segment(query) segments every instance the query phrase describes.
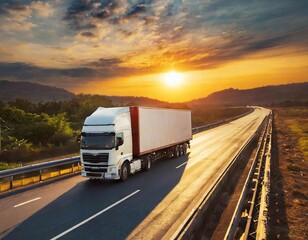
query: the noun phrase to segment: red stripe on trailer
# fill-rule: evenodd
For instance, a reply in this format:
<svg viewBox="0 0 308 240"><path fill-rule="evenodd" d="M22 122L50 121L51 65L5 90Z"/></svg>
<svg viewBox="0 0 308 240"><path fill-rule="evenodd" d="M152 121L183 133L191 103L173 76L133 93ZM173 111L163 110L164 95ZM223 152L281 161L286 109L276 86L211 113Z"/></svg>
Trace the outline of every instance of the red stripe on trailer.
<svg viewBox="0 0 308 240"><path fill-rule="evenodd" d="M137 107L130 107L131 124L132 128L132 137L133 153L133 157L138 157L140 154L140 137L139 120L139 108Z"/></svg>

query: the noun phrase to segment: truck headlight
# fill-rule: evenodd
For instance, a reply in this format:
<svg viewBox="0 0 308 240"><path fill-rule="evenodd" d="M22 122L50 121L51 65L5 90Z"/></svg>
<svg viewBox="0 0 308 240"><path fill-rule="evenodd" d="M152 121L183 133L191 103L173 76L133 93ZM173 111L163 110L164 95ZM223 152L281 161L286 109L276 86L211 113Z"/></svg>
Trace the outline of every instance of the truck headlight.
<svg viewBox="0 0 308 240"><path fill-rule="evenodd" d="M117 172L117 167L116 166L112 166L108 168L108 172Z"/></svg>

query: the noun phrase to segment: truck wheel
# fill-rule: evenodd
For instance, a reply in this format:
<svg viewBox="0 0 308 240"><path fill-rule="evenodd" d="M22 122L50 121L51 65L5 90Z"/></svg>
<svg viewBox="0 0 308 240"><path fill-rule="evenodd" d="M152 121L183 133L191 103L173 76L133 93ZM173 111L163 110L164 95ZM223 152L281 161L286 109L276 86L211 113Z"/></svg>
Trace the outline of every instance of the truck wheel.
<svg viewBox="0 0 308 240"><path fill-rule="evenodd" d="M129 164L126 162L124 162L121 168L120 176L120 180L123 182L128 178L129 174Z"/></svg>
<svg viewBox="0 0 308 240"><path fill-rule="evenodd" d="M146 159L146 161L144 169L145 171L149 171L151 167L152 163L152 157L151 156L147 156Z"/></svg>

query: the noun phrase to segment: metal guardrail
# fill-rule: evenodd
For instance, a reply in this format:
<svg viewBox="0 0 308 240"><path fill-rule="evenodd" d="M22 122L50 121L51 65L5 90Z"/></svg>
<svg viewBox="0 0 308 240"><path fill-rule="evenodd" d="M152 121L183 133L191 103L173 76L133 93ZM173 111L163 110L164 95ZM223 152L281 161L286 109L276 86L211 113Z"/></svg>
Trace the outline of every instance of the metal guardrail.
<svg viewBox="0 0 308 240"><path fill-rule="evenodd" d="M263 122L268 122L262 134L261 141L258 146L255 157L247 177L242 191L238 202L231 220L227 231L225 235L225 240L229 240L234 239L241 217L246 200L250 189L250 185L254 176L255 176L254 183L255 183L252 194L253 194L250 201L250 206L249 210L245 229L244 234L242 239L247 239L252 219L253 210L257 200L257 190L259 183L259 175L260 177L262 159L264 155L265 151L266 143L268 135L268 128L271 123L270 118L271 120L271 114L266 118L265 118ZM257 168L257 164L259 164L258 166Z"/></svg>
<svg viewBox="0 0 308 240"><path fill-rule="evenodd" d="M267 226L268 228L268 210L269 204L270 182L270 167L271 157L272 135L272 114L269 120L269 126L267 142L267 147L265 155L266 159L265 158L264 175L262 185L260 200L260 204L258 220L256 231L256 239L266 239L266 238L268 231Z"/></svg>
<svg viewBox="0 0 308 240"><path fill-rule="evenodd" d="M62 159L41 163L25 166L17 168L0 171L0 178L11 177L11 176L24 174L29 172L38 171L48 168L55 167L62 165L64 165L78 162L80 161L80 157L78 156L75 157Z"/></svg>
<svg viewBox="0 0 308 240"><path fill-rule="evenodd" d="M17 168L0 171L0 193L2 192L33 183L38 182L55 177L69 173L72 173L80 170L80 156L56 160L43 163L34 164ZM58 167L66 167L64 169L51 170ZM47 174L44 170L50 170Z"/></svg>
<svg viewBox="0 0 308 240"><path fill-rule="evenodd" d="M262 203L262 201L260 201L261 194L261 190L264 182L264 174L265 174L264 170L265 162L267 157L268 145L268 140L271 135L270 134L270 123L271 125L270 117L268 117L268 123L266 129L266 133L264 139L263 146L259 160L258 165L252 180L255 184L252 190L253 190L253 198L250 202L250 206L248 218L243 238L245 240L252 237L256 239L257 231L257 225L261 226L258 221L260 216L260 203ZM266 235L264 236L261 237L266 237ZM257 238L260 239L264 239L262 238Z"/></svg>
<svg viewBox="0 0 308 240"><path fill-rule="evenodd" d="M0 181L2 179L9 178L9 187L5 187L5 190L3 191L1 187L1 181L0 184L0 193L5 191L10 189L11 191L14 187L15 176L20 176L24 174L28 174L32 172L38 172L38 179L31 181L36 182L44 180L42 177L42 171L47 169L65 165L72 164L72 172L74 172L74 164L78 164L79 169L80 167L80 156L76 156L74 157L68 158L51 161L48 162L35 164L6 170L0 171ZM234 117L218 122L194 128L192 128L192 133L195 134L205 130L213 128L232 121L247 115L255 110L252 108L247 112L238 116ZM61 173L55 175L57 176L62 175ZM18 187L23 186L22 182Z"/></svg>

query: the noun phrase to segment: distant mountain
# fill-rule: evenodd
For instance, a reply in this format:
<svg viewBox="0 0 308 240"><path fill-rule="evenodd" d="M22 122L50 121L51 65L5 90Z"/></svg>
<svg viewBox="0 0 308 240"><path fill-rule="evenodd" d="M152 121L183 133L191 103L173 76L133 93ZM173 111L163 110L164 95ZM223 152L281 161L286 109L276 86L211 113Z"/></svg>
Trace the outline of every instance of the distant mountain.
<svg viewBox="0 0 308 240"><path fill-rule="evenodd" d="M18 98L26 99L30 101L35 103L40 102L53 101L57 101L68 100L76 96L72 93L60 88L52 87L34 83L26 82L15 82L3 80L0 83L0 101L7 102L16 100Z"/></svg>
<svg viewBox="0 0 308 240"><path fill-rule="evenodd" d="M257 105L268 105L275 104L288 101L301 102L308 102L308 82L303 83L295 83L283 85L271 86L267 86L256 88L244 90L234 89L232 88L212 93L207 97L194 100L187 103L190 106L205 104L208 105Z"/></svg>
<svg viewBox="0 0 308 240"><path fill-rule="evenodd" d="M126 106L130 105L141 106L160 107L183 108L192 108L199 105L227 105L231 106L240 105L270 105L288 101L301 102L308 102L308 82L303 83L297 83L273 86L266 86L257 88L242 90L232 88L213 93L206 97L183 103L170 103L145 97L115 96L104 96L116 106ZM0 82L0 101L6 102L13 101L17 98L23 98L35 103L39 102L68 100L74 98L74 94L64 89L26 82L13 82L4 80Z"/></svg>
<svg viewBox="0 0 308 240"><path fill-rule="evenodd" d="M170 103L162 101L145 97L140 97L122 96L104 96L114 104L112 105L119 106L124 106L128 105L133 106L142 106L157 107L161 107L166 106Z"/></svg>

